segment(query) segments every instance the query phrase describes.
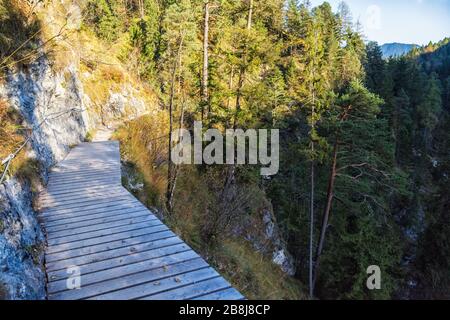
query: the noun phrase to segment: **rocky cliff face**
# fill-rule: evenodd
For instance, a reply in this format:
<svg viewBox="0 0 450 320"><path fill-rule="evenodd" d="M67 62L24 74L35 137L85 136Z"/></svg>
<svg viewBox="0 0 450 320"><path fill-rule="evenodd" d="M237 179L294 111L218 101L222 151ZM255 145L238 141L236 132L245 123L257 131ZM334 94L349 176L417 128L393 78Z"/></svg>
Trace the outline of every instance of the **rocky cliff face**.
<svg viewBox="0 0 450 320"><path fill-rule="evenodd" d="M261 210L257 216L253 217L248 217L241 222L241 224L234 229L235 233L242 236L249 241L250 241L255 249L263 254L271 257L273 263L279 266L282 271L291 276L295 276L295 262L291 254L288 252L286 244L279 231L271 206L267 206Z"/></svg>
<svg viewBox="0 0 450 320"><path fill-rule="evenodd" d="M24 118L26 126L33 131L31 142L33 155L42 165L44 169L44 179L46 175L46 170L65 157L71 145L75 145L83 140L89 128L89 119L86 106L83 102L83 92L81 84L78 80L76 67L72 65L62 72L56 73L52 70L47 59L44 56L24 70L10 74L4 86L0 91L6 98L11 106L20 112Z"/></svg>
<svg viewBox="0 0 450 320"><path fill-rule="evenodd" d="M44 299L46 294L45 291L45 274L43 270L43 252L44 236L38 223L36 215L32 207L32 193L28 183L14 179L10 179L0 186L0 299Z"/></svg>
<svg viewBox="0 0 450 320"><path fill-rule="evenodd" d="M24 120L24 126L32 130L30 148L22 152L27 152L29 157L38 161L42 169L40 174L44 183L47 179L48 171L54 164L64 158L68 151L70 146L78 143L83 140L89 127L89 121L86 107L83 102L83 90L77 78L76 67L71 66L61 74L53 72L46 57L42 57L26 69L8 74L6 81L0 87L0 96L8 102L10 106L20 112ZM7 299L45 299L45 278L43 270L43 258L44 236L37 220L37 215L32 206L33 196L29 182L24 179L11 178L0 186L0 296Z"/></svg>

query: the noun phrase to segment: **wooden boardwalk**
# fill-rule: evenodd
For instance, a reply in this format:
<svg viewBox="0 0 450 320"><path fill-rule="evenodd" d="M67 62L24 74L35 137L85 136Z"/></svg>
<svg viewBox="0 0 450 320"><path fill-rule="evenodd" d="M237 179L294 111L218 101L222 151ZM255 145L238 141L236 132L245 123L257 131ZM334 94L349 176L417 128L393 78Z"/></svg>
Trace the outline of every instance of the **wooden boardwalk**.
<svg viewBox="0 0 450 320"><path fill-rule="evenodd" d="M68 157L52 170L46 192L40 198L42 207L41 220L47 235L46 263L48 298L57 300L78 299L101 299L114 300L137 299L179 300L184 299L244 299L236 290L198 255L121 185L119 142L109 141L107 142L83 143L76 147L69 153ZM73 289L72 285L77 283L75 277L79 271L80 289Z"/></svg>

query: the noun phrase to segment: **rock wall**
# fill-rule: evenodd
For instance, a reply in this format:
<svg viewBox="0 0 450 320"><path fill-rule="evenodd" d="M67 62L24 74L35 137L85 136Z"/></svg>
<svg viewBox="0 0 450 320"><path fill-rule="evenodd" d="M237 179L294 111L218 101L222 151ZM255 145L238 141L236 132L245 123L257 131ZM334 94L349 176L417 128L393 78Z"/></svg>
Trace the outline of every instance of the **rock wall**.
<svg viewBox="0 0 450 320"><path fill-rule="evenodd" d="M10 179L0 186L0 295L0 299L44 299L46 295L45 288L45 274L43 268L43 252L44 236L39 226L37 219L36 214L32 208L32 194L29 184L25 182L20 182L15 179Z"/></svg>
<svg viewBox="0 0 450 320"><path fill-rule="evenodd" d="M36 159L41 165L42 169L40 173L42 180L46 182L49 169L57 162L64 158L71 146L81 142L84 138L89 127L89 118L83 102L83 95L82 88L77 78L77 71L74 66L70 66L61 73L54 73L46 57L42 57L26 69L8 75L6 81L0 87L0 97L8 101L11 107L20 112L24 120L24 126L32 130L31 147L23 151L28 153L28 157ZM43 270L43 258L44 236L37 220L37 215L32 206L33 195L28 180L11 178L0 186L0 298L11 299L45 299L45 274Z"/></svg>
<svg viewBox="0 0 450 320"><path fill-rule="evenodd" d="M46 57L42 57L26 69L9 75L3 89L0 89L0 94L6 97L10 105L21 113L24 118L26 126L33 130L31 143L35 158L44 166L44 178L46 178L46 170L65 157L71 145L75 145L83 140L89 128L89 119L86 107L83 102L83 91L77 77L77 70L73 64L61 72L55 73L52 69Z"/></svg>
<svg viewBox="0 0 450 320"><path fill-rule="evenodd" d="M250 242L256 250L271 258L273 263L279 266L282 271L291 276L294 276L296 271L294 259L287 249L287 246L279 231L273 211L270 205L268 205L261 209L258 215L252 217L248 217L242 221L241 221L239 226L235 227L234 232L237 234L242 236Z"/></svg>

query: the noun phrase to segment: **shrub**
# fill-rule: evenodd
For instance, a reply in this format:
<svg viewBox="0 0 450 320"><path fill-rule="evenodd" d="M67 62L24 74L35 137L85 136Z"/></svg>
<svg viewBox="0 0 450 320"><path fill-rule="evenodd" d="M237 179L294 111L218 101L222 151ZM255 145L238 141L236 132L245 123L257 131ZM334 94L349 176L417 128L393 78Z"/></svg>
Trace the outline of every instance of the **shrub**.
<svg viewBox="0 0 450 320"><path fill-rule="evenodd" d="M0 0L0 76L8 68L12 67L17 64L25 64L31 61L36 56L36 41L39 37L41 28L39 21L35 18L26 2L19 0Z"/></svg>

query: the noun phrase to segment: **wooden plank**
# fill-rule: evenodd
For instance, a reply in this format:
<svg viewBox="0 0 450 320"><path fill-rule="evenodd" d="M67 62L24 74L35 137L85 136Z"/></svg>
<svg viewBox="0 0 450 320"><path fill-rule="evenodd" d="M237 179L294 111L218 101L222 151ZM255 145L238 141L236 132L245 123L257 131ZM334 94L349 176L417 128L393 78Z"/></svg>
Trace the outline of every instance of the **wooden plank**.
<svg viewBox="0 0 450 320"><path fill-rule="evenodd" d="M178 275L184 273L197 270L208 267L207 263L201 259L194 259L191 260L151 270L147 270L142 272L121 277L121 278L109 280L89 286L84 286L79 290L64 291L56 294L49 294L49 299L70 299L70 300L91 298L92 299L108 299L107 296L102 298L102 294L111 294L121 289L129 288L140 284L152 282L157 287L161 279Z"/></svg>
<svg viewBox="0 0 450 320"><path fill-rule="evenodd" d="M65 216L75 213L92 211L94 209L102 209L112 207L117 204L122 203L132 204L141 203L136 199L131 198L128 196L123 196L113 199L105 199L97 201L94 201L94 203L88 203L84 206L77 206L72 208L49 210L47 210L40 215L47 221L46 217L51 219L49 220Z"/></svg>
<svg viewBox="0 0 450 320"><path fill-rule="evenodd" d="M173 264L198 258L199 257L194 251L190 250L188 251L182 252L171 255L138 262L112 268L96 272L85 274L81 274L81 285L88 285L112 279L116 279L128 275L159 268ZM49 282L47 287L49 293L54 293L67 290L67 283L66 279L53 281L55 280L49 277Z"/></svg>
<svg viewBox="0 0 450 320"><path fill-rule="evenodd" d="M172 276L167 278L138 285L132 287L109 293L90 298L97 300L117 300L138 299L149 295L158 293L204 280L210 279L218 276L217 272L209 267L198 270L181 274L176 276Z"/></svg>
<svg viewBox="0 0 450 320"><path fill-rule="evenodd" d="M219 290L226 289L230 288L231 286L226 280L221 277L216 272L217 276L215 278L204 280L199 280L192 283L192 284L174 289L156 294L152 294L148 296L142 298L139 300L184 300L191 299L198 296L209 293Z"/></svg>
<svg viewBox="0 0 450 320"><path fill-rule="evenodd" d="M110 199L119 196L123 196L130 195L123 190L118 189L114 189L107 193L92 193L81 196L78 195L71 198L63 199L41 201L41 206L42 210L46 210L64 208L68 207L70 205L79 204L83 204L87 201L106 199Z"/></svg>
<svg viewBox="0 0 450 320"><path fill-rule="evenodd" d="M99 179L104 178L106 174L117 179L121 179L121 173L114 170L115 171L101 172L97 172L87 175L77 175L73 177L65 176L58 178L54 178L50 179L49 184L52 183L53 185L62 184L74 183L82 181L87 181L93 179Z"/></svg>
<svg viewBox="0 0 450 320"><path fill-rule="evenodd" d="M90 167L84 170L60 171L56 172L51 172L49 175L49 179L69 178L72 177L81 177L94 174L106 174L112 172L120 171L120 167L117 165L106 165L101 168L92 168Z"/></svg>
<svg viewBox="0 0 450 320"><path fill-rule="evenodd" d="M125 217L121 219L117 219L116 217L109 219L113 219L112 221L94 224L90 223L84 226L73 226L73 224L69 225L71 227L59 231L52 229L53 230L46 229L48 234L47 239L54 239L68 236L81 234L94 231L98 231L107 229L131 224L139 222L158 220L155 216L148 212L143 211L133 215L125 215Z"/></svg>
<svg viewBox="0 0 450 320"><path fill-rule="evenodd" d="M74 249L55 253L51 253L46 250L46 262L52 262L65 259L78 257L90 254L95 253L112 250L142 243L152 241L173 237L176 235L171 231L162 231L164 232L149 233L138 236L131 238L123 239L95 245L82 248Z"/></svg>
<svg viewBox="0 0 450 320"><path fill-rule="evenodd" d="M241 300L245 298L235 289L233 288L226 288L228 289L223 289L215 292L202 295L195 298L192 298L192 300Z"/></svg>
<svg viewBox="0 0 450 320"><path fill-rule="evenodd" d="M66 178L59 181L50 180L46 187L50 190L59 187L77 185L85 183L93 183L97 182L100 183L104 181L120 181L121 177L120 172L110 172L106 175L99 175L95 177L94 176L86 177L75 179L70 179Z"/></svg>
<svg viewBox="0 0 450 320"><path fill-rule="evenodd" d="M134 252L127 255L115 258L92 263L79 266L80 270L80 274L84 276L91 273L103 271L118 267L140 262L141 262L174 255L192 250L183 243L181 243L176 245L145 251ZM65 268L61 270L53 271L48 272L49 279L52 281L66 279L69 277Z"/></svg>
<svg viewBox="0 0 450 320"><path fill-rule="evenodd" d="M70 222L75 222L79 217L78 221L82 220L85 221L92 219L96 219L100 217L104 217L114 215L118 215L117 211L124 213L128 211L132 211L145 210L145 207L139 202L133 202L121 200L117 202L112 202L106 206L99 206L99 207L87 210L76 211L59 215L55 215L47 217L40 217L39 219L45 222L47 226L59 225Z"/></svg>
<svg viewBox="0 0 450 320"><path fill-rule="evenodd" d="M80 266L103 261L128 255L137 252L153 250L180 244L186 245L182 240L177 237L173 236L173 237L157 240L142 243L123 247L112 250L99 252L86 255L78 257L65 259L52 262L47 262L46 267L47 272L51 271L55 271L65 269L70 266L75 265Z"/></svg>
<svg viewBox="0 0 450 320"><path fill-rule="evenodd" d="M110 172L106 175L102 175L86 177L74 179L67 178L60 180L62 181L57 181L49 180L51 181L47 184L47 188L50 190L55 189L61 187L77 185L88 183L97 183L99 184L104 182L105 181L115 181L113 182L121 181L121 177L120 173L114 172Z"/></svg>
<svg viewBox="0 0 450 320"><path fill-rule="evenodd" d="M106 236L113 235L121 233L130 231L139 230L143 228L156 227L162 225L162 222L157 219L153 219L150 215L142 221L139 221L118 226L104 229L86 232L80 233L76 233L72 235L53 238L48 239L48 246L55 246L79 241L83 240L94 239L98 240Z"/></svg>
<svg viewBox="0 0 450 320"><path fill-rule="evenodd" d="M62 195L67 196L65 195L78 194L89 194L90 192L94 192L100 190L108 190L111 188L120 188L122 187L118 185L116 186L112 186L101 185L97 186L92 186L88 188L79 189L75 190L65 190L60 192L56 192L54 191L50 193L48 190L41 192L40 197L42 196L45 200L46 197L58 197Z"/></svg>
<svg viewBox="0 0 450 320"><path fill-rule="evenodd" d="M45 203L52 203L53 201L57 202L69 200L92 195L97 195L106 194L110 191L113 192L120 191L124 191L122 186L116 186L115 187L111 187L107 189L103 188L87 190L83 189L77 190L70 193L57 195L53 194L43 195L42 193L39 197L40 202Z"/></svg>
<svg viewBox="0 0 450 320"><path fill-rule="evenodd" d="M76 183L70 185L64 186L53 186L51 185L47 187L48 192L58 192L62 191L73 190L82 188L86 188L92 186L103 185L116 186L121 185L121 181L120 180L107 177L106 176L104 180L96 181L88 181Z"/></svg>
<svg viewBox="0 0 450 320"><path fill-rule="evenodd" d="M78 216L73 216L57 219L53 222L46 222L45 228L49 233L64 230L68 230L93 224L100 224L128 218L144 214L152 214L151 212L147 211L138 204L132 206L128 205L118 205L95 211L85 216L82 215Z"/></svg>
<svg viewBox="0 0 450 320"><path fill-rule="evenodd" d="M147 227L149 226L145 226L139 229L128 231L118 233L105 236L98 237L91 239L76 241L59 245L52 246L48 246L47 253L54 253L87 247L92 246L98 244L103 244L115 241L128 239L147 234L155 233L168 230L167 226L163 225Z"/></svg>
<svg viewBox="0 0 450 320"><path fill-rule="evenodd" d="M60 215L72 212L78 212L86 210L93 209L100 207L105 207L105 205L109 205L112 201L116 202L120 201L137 202L139 201L135 198L134 198L127 194L116 195L116 196L109 199L108 198L90 199L86 200L85 202L68 204L63 206L46 208L42 215L43 217Z"/></svg>

